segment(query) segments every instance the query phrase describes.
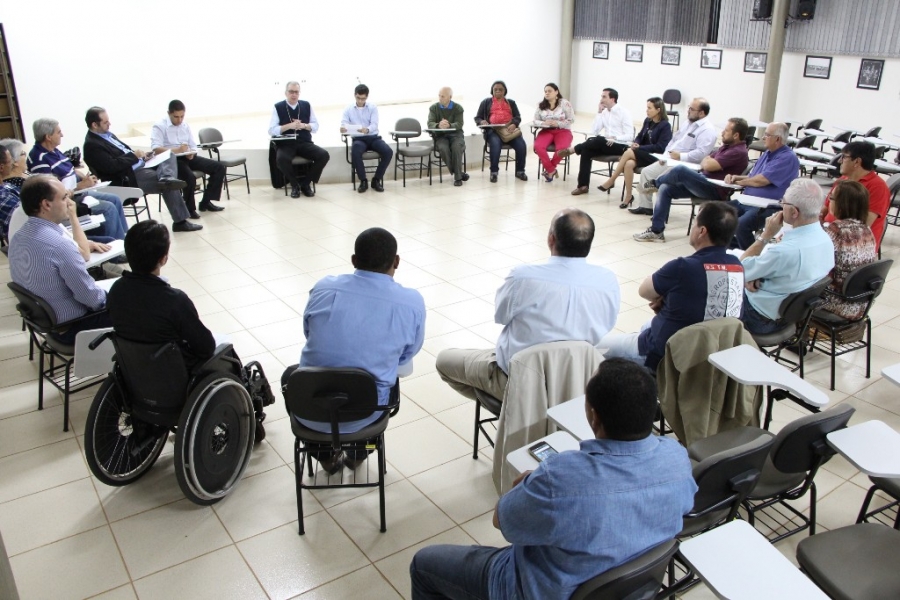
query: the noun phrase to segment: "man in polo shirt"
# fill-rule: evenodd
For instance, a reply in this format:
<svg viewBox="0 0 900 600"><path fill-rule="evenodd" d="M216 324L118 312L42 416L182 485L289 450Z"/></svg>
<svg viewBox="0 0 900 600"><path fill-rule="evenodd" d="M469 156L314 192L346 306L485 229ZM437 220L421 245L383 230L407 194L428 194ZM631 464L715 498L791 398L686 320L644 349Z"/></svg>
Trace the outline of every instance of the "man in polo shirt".
<svg viewBox="0 0 900 600"><path fill-rule="evenodd" d="M48 303L54 312L58 323L66 322L92 313L96 313L78 322L62 334L52 334L60 343L73 344L78 331L110 326L111 322L105 310L106 292L98 287L85 268L85 259L80 248L91 248L91 243L87 241L77 219L74 202L69 198L63 184L51 176L39 175L27 179L21 190L21 206L29 219L10 240L9 263L12 280ZM72 238L61 225L67 219L72 227Z"/></svg>
<svg viewBox="0 0 900 600"><path fill-rule="evenodd" d="M294 139L282 139L276 142L276 163L285 178L292 186L291 197L298 198L302 194L307 197L313 197L315 193L310 184L318 182L325 167L330 159L329 153L312 142L312 134L318 132L319 124L310 103L300 99L300 84L296 81L288 81L285 90L286 100L274 104L268 131L270 136L287 136ZM312 161L304 177L298 178L293 169L292 160L296 155Z"/></svg>
<svg viewBox="0 0 900 600"><path fill-rule="evenodd" d="M372 150L379 154L379 161L372 180L372 188L377 192L384 192L383 178L393 156L393 152L387 143L383 141L379 134L379 119L377 106L367 100L369 93L369 88L363 84L359 84L354 90L355 104L344 110L341 120L341 133L349 135L352 142L351 153L353 167L359 180L358 192L363 193L368 189L369 185L364 162L362 158L364 152Z"/></svg>
<svg viewBox="0 0 900 600"><path fill-rule="evenodd" d="M664 153L670 159L698 164L714 149L717 137L713 123L709 120L710 106L705 98L699 97L692 100L687 111L688 123L675 132ZM627 209L633 214L652 215L654 187L651 182L659 177L670 168L665 162L656 162L642 169L639 186L636 191L635 207Z"/></svg>
<svg viewBox="0 0 900 600"><path fill-rule="evenodd" d="M622 357L647 366L653 373L664 356L667 340L681 329L703 321L725 317L740 318L742 313L744 278L741 260L726 251L737 226L737 212L725 202L711 202L702 205L690 234L690 244L695 251L693 255L674 259L644 280L638 290L639 295L649 302L656 315L638 333L608 334L597 346L602 349L606 347L605 358Z"/></svg>
<svg viewBox="0 0 900 600"><path fill-rule="evenodd" d="M497 503L492 523L511 544L503 548L482 546L432 545L419 550L409 564L413 600L432 600L440 598L504 600L570 598L579 584L620 565L681 532L683 515L691 509L696 488L686 450L673 439L652 435L652 426L657 410L657 386L648 370L625 359L609 359L603 362L585 388L585 414L596 439L581 441L579 450L550 455L533 470L522 473Z"/></svg>
<svg viewBox="0 0 900 600"><path fill-rule="evenodd" d="M827 275L834 266L834 246L829 236L820 225L819 217L823 202L823 193L818 183L806 178L793 180L780 203L782 210L769 216L762 233L747 249L742 256L746 287L743 323L749 332L759 334L773 333L785 325L779 321L781 303L790 294L807 289ZM792 226L777 244L775 239L785 223ZM763 253L763 247L771 244Z"/></svg>
<svg viewBox="0 0 900 600"><path fill-rule="evenodd" d="M739 222L734 242L738 248L747 250L754 241L754 234L768 217L780 209L778 202L784 195L792 181L799 176L799 159L786 144L788 129L786 124L777 122L768 124L763 139L766 150L757 161L749 175L729 175L725 177L724 182L741 186L743 195L773 200L767 208L759 208L745 205L736 200L730 202L738 210Z"/></svg>
<svg viewBox="0 0 900 600"><path fill-rule="evenodd" d="M51 175L60 180L67 189L78 193L97 184L97 178L89 174L77 171L67 156L58 149L64 136L59 123L56 119L42 118L33 122L33 129L35 144L29 153L27 159L28 170L32 175L45 174ZM84 194L97 200L97 205L90 208L91 214L103 215L104 222L93 237L96 241L106 242L116 239L124 239L128 226L120 198L115 195L92 190Z"/></svg>
<svg viewBox="0 0 900 600"><path fill-rule="evenodd" d="M886 216L890 206L890 192L884 180L874 171L875 151L874 145L869 142L861 141L854 141L846 144L841 150L840 177L838 181L849 180L861 183L869 193L869 213L867 221L872 230L876 244L876 251L879 247L884 233ZM835 217L828 210L830 199L834 186L832 186L822 210L822 220L827 223L834 221Z"/></svg>
<svg viewBox="0 0 900 600"><path fill-rule="evenodd" d="M709 182L707 179L723 180L728 174L742 174L749 163L748 150L745 140L749 128L747 122L740 118L731 118L722 133L722 146L700 162L702 171L696 172L684 166L678 166L666 172L651 183L658 188L658 197L653 212L651 226L646 231L632 236L636 241L647 242L665 242L664 230L668 219L673 198L684 198L693 197L723 200L727 197L728 190Z"/></svg>
<svg viewBox="0 0 900 600"><path fill-rule="evenodd" d="M200 211L218 212L225 208L212 204L212 201L219 201L226 174L226 167L220 162L196 155L198 148L190 127L185 120L185 104L177 99L170 102L168 108L168 117L153 125L151 132L151 149L157 154L170 150L177 155L177 176L186 183L183 195L186 206L194 219L200 218L196 211L195 195L196 179L194 171L202 172L208 176L202 199L199 205Z"/></svg>

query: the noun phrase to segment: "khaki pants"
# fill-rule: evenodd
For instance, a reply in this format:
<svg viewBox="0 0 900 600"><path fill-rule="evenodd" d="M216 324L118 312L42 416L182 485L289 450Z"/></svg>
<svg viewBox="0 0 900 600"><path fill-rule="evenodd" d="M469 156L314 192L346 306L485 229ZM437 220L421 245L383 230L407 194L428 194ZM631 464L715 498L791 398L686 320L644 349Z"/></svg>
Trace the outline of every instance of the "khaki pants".
<svg viewBox="0 0 900 600"><path fill-rule="evenodd" d="M436 360L436 369L441 378L455 390L464 396L476 401L475 390L479 389L486 392L500 400L503 398L508 381L508 377L497 364L494 350L458 349L448 349L440 352Z"/></svg>
<svg viewBox="0 0 900 600"><path fill-rule="evenodd" d="M658 161L643 168L640 175L640 182L638 187L635 191L635 208L647 208L652 210L653 206L653 193L644 193L644 183L657 178L670 168L666 165L660 165Z"/></svg>

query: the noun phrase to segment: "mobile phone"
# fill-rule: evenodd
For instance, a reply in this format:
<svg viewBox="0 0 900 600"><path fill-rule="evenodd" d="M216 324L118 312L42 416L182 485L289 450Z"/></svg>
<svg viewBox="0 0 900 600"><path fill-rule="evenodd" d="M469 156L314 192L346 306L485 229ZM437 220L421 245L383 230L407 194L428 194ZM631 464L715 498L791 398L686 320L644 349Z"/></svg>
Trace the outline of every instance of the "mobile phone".
<svg viewBox="0 0 900 600"><path fill-rule="evenodd" d="M529 454L539 462L542 462L550 456L558 453L556 449L555 449L547 443L542 441L530 446L528 449Z"/></svg>

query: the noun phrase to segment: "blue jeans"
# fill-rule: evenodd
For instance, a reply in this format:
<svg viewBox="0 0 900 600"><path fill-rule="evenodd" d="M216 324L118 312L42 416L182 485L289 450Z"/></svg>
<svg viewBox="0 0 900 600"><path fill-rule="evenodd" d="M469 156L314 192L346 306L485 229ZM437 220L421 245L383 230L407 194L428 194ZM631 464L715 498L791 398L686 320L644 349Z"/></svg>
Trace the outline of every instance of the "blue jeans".
<svg viewBox="0 0 900 600"><path fill-rule="evenodd" d="M388 144L383 141L380 136L371 136L370 135L357 137L352 139L351 156L352 164L357 176L360 181L368 180L365 168L365 164L362 158L363 153L370 150L378 153L380 158L372 180L383 180L383 176L391 161L393 156L393 152Z"/></svg>
<svg viewBox="0 0 900 600"><path fill-rule="evenodd" d="M495 131L488 129L485 134L485 139L489 147L490 159L490 173L497 173L499 170L499 162L503 141ZM525 171L525 164L527 156L527 149L525 139L521 135L509 142L515 153L515 169L517 173Z"/></svg>
<svg viewBox="0 0 900 600"><path fill-rule="evenodd" d="M410 565L410 575L413 600L437 600L441 599L462 600L489 600L489 576L491 562L502 549L482 546L432 545L419 550L415 555Z"/></svg>
<svg viewBox="0 0 900 600"><path fill-rule="evenodd" d="M651 229L657 233L663 232L670 214L671 203L673 198L687 198L692 197L718 199L720 195L717 186L707 181L703 175L684 166L678 166L668 171L656 179L658 190L658 195L651 222Z"/></svg>
<svg viewBox="0 0 900 600"><path fill-rule="evenodd" d="M729 202L738 212L739 218L734 240L732 244L732 248L739 248L745 250L751 246L755 240L755 232L764 227L766 219L773 214L781 210L780 207L766 208L762 209L754 207L746 206L735 200ZM778 200L772 200L773 204Z"/></svg>
<svg viewBox="0 0 900 600"><path fill-rule="evenodd" d="M120 198L116 195L97 191L90 191L85 195L98 200L99 204L91 209L91 213L95 215L103 214L105 221L99 231L104 235L116 239L124 239L128 226Z"/></svg>
<svg viewBox="0 0 900 600"><path fill-rule="evenodd" d="M746 330L753 334L758 334L762 335L776 332L784 327L784 325L765 316L754 309L745 291L743 305L743 315L742 319Z"/></svg>

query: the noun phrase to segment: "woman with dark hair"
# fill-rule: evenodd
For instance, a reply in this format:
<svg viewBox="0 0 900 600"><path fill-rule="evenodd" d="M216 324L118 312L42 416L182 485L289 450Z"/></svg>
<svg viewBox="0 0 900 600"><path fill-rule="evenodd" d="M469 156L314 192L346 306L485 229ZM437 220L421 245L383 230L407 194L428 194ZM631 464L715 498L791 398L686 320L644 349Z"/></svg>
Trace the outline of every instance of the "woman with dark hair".
<svg viewBox="0 0 900 600"><path fill-rule="evenodd" d="M539 104L534 117L534 126L541 128L535 139L534 150L539 157L543 167L543 175L548 183L558 176L557 166L565 155L560 155L560 151L570 147L572 140L571 126L575 119L575 114L570 102L562 97L557 85L549 82L544 88L544 100ZM554 157L550 158L547 149L552 143L556 149Z"/></svg>
<svg viewBox="0 0 900 600"><path fill-rule="evenodd" d="M625 178L624 188L629 196L618 207L625 210L632 202L633 197L631 192L635 168L642 168L651 164L657 160L651 153L663 153L672 138L672 131L663 100L657 96L647 99L646 117L642 127L630 147L623 152L620 160L610 178L603 184L599 186L600 190L607 191L613 187L618 176L624 172ZM614 145L609 150L622 146Z"/></svg>
<svg viewBox="0 0 900 600"><path fill-rule="evenodd" d="M877 258L875 237L866 222L869 212L869 194L866 188L860 183L848 180L841 180L836 183L830 195L829 211L835 218L834 222L827 223L825 228L834 245L835 265L830 275L831 279L830 290L841 293L847 275L857 268L874 262ZM861 318L865 310L865 302L848 302L841 300L830 294L825 294L825 302L821 308L846 319L853 320Z"/></svg>
<svg viewBox="0 0 900 600"><path fill-rule="evenodd" d="M504 142L512 147L515 152L516 162L516 177L521 180L526 181L525 165L527 154L527 147L519 128L521 117L515 101L506 99L507 89L506 84L499 79L491 85L491 96L482 101L475 116L475 123L482 128L485 141L488 146L490 154L490 183L496 183L498 177L500 154Z"/></svg>

